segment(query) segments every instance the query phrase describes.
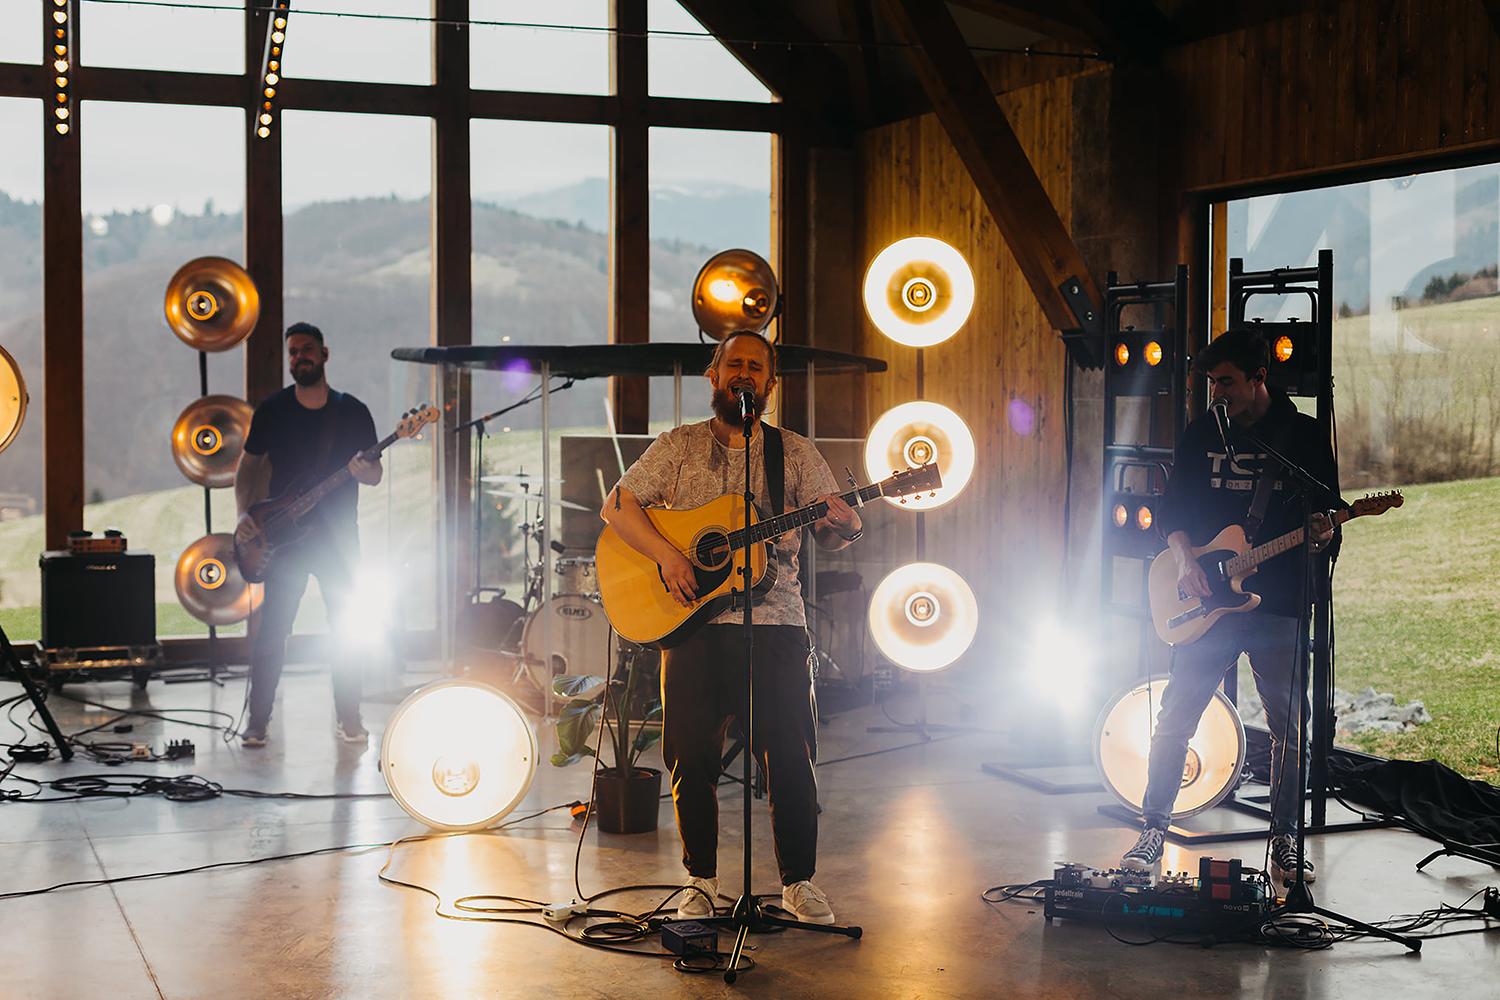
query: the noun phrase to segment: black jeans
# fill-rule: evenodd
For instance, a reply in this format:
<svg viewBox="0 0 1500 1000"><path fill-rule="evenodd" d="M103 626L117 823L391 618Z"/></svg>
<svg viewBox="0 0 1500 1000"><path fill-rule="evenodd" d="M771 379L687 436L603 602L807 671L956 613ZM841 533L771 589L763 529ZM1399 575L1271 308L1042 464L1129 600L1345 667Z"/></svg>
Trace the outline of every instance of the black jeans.
<svg viewBox="0 0 1500 1000"><path fill-rule="evenodd" d="M745 717L745 662L742 628L737 625L709 625L676 648L665 651L662 664L663 754L669 771L685 866L690 876L715 877L717 870L718 810L717 790L724 740L731 718ZM753 723L750 746L766 776L775 849L783 885L811 878L815 871L818 816L814 767L816 731L806 633L802 626L754 626Z"/></svg>
<svg viewBox="0 0 1500 1000"><path fill-rule="evenodd" d="M354 551L351 546L307 541L277 552L269 568L250 657L249 729L264 731L270 719L277 687L284 666L286 643L310 576L316 574L328 613L330 634L336 631L352 583L346 552ZM334 637L331 644L335 650L330 667L333 678L335 708L339 721L352 725L360 721L361 682L354 663L343 662L337 652L338 640Z"/></svg>

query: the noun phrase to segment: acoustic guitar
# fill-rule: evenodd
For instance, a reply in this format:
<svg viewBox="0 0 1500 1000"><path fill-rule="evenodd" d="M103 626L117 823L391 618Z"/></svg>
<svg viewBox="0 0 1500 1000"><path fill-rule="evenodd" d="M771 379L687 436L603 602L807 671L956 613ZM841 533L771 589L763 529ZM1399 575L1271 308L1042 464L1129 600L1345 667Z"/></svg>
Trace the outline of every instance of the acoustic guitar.
<svg viewBox="0 0 1500 1000"><path fill-rule="evenodd" d="M697 508L675 509L650 508L644 511L656 529L692 561L698 597L688 608L678 604L667 589L658 564L626 543L611 525L604 528L595 549L601 601L607 616L621 638L642 645L666 649L678 644L730 606L742 589L745 558L750 560L753 597L766 593L777 579L771 549L777 536L817 521L828 513L825 501L761 521L752 506L749 529L744 526L743 496L729 493ZM942 484L935 462L897 473L885 481L841 494L841 499L855 507L880 497L901 497L936 489Z"/></svg>
<svg viewBox="0 0 1500 1000"><path fill-rule="evenodd" d="M1169 548L1156 555L1150 568L1148 587L1153 623L1160 638L1169 644L1182 647L1198 640L1226 615L1253 611L1261 602L1261 595L1244 591L1243 584L1262 562L1303 545L1307 529L1299 528L1252 548L1241 525L1233 524L1220 531L1208 544L1190 551L1206 574L1212 593L1207 600L1188 595L1178 585L1178 562ZM1335 512L1332 519L1336 525L1360 516L1377 516L1405 502L1400 491L1365 496L1347 509Z"/></svg>
<svg viewBox="0 0 1500 1000"><path fill-rule="evenodd" d="M321 500L347 483L352 477L346 465L309 488L297 482L276 497L261 501L251 506L244 515L254 524L255 534L247 539L237 530L234 545L235 557L244 578L251 583L263 582L276 551L300 540L309 529L303 520ZM429 403L406 411L393 432L362 454L372 461L398 439L415 437L423 427L439 420L439 411Z"/></svg>

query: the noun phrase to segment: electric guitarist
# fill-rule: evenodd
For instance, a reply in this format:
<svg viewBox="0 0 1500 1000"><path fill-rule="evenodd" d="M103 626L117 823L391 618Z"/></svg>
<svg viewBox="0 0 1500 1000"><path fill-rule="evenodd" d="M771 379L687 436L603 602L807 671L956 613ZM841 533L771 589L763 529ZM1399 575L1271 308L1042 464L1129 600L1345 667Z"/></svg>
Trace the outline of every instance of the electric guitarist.
<svg viewBox="0 0 1500 1000"><path fill-rule="evenodd" d="M242 546L259 542L256 525L245 513L265 496L281 496L299 483L319 479L346 466L353 480L322 499L306 519L315 526L298 544L278 549L268 568L258 623L252 644L248 718L241 742L248 747L265 746L276 692L285 659L285 645L310 575L316 574L331 623L340 621L357 563L357 483L373 487L383 479L380 460L367 458L363 452L378 442L371 411L354 396L330 389L324 371L330 353L317 326L298 322L286 330L285 341L292 384L267 398L256 408L236 476L235 495L241 519L235 535ZM360 716L360 681L355 662L332 662L337 739L362 745L369 738Z"/></svg>
<svg viewBox="0 0 1500 1000"><path fill-rule="evenodd" d="M1288 477L1242 437L1245 430L1270 444L1322 482L1337 490L1337 471L1330 445L1313 418L1298 412L1286 393L1265 384L1270 355L1265 340L1251 328L1219 335L1194 360L1194 372L1209 379L1212 397L1227 402L1229 454L1211 412L1190 423L1176 447L1172 471L1157 521L1177 562L1177 585L1184 595L1206 599L1211 593L1208 578L1191 551L1230 524L1246 525L1254 540L1265 540L1302 527L1302 505ZM1245 585L1261 595L1261 605L1251 612L1227 615L1195 643L1174 648L1170 680L1164 692L1150 749L1148 786L1143 799L1145 830L1121 862L1127 869L1150 870L1160 861L1164 836L1181 782L1189 741L1216 688L1242 652L1248 654L1271 734L1271 866L1284 878L1294 878L1299 864L1312 882L1313 866L1298 856L1295 836L1300 800L1296 786L1298 759L1286 745L1291 738L1305 754L1305 741L1295 739L1298 729L1296 654L1303 561L1295 550L1265 562ZM1315 575L1328 576L1327 549L1336 539L1329 516L1319 512L1308 527L1307 542L1316 554Z"/></svg>
<svg viewBox="0 0 1500 1000"><path fill-rule="evenodd" d="M691 561L654 527L642 506L696 507L744 489L745 457L738 390L750 390L755 417L750 445L751 488L761 518L826 500L828 513L811 526L816 540L827 549L843 548L862 535L860 516L839 497L832 472L807 437L762 424L759 417L776 382L776 350L759 334L737 331L719 343L706 374L711 387L714 418L663 432L624 475L600 513L626 544L658 563L661 582L684 608L700 598ZM797 575L801 530L785 532L775 543L776 581L754 609L752 748L768 778L774 841L783 884L783 906L800 920L828 924L834 917L826 896L813 884L818 822L813 760L816 737L803 602ZM663 754L669 770L684 862L692 886L677 910L681 919L710 916L717 891L717 790L723 742L731 715L744 720L744 653L740 610L727 610L662 654ZM766 473L782 481L782 505L776 504ZM775 460L777 437L782 458Z"/></svg>

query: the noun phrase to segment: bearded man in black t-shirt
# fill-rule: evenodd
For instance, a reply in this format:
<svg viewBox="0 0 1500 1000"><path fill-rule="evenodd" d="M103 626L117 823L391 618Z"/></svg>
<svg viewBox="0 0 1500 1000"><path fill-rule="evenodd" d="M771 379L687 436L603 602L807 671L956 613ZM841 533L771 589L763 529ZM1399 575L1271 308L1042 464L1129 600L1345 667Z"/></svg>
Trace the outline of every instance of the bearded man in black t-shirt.
<svg viewBox="0 0 1500 1000"><path fill-rule="evenodd" d="M340 621L357 561L357 483L373 487L382 480L380 459L367 458L363 452L378 441L370 410L352 395L331 390L324 375L329 353L320 330L309 323L295 323L284 335L293 383L264 400L255 411L234 482L240 521L236 534L245 543L257 530L244 513L259 500L308 489L344 466L355 479L322 499L302 521L311 528L300 541L275 551L264 584L264 597L251 646L249 716L241 741L247 747L265 746L277 686L285 660L285 645L310 575L317 575L331 624ZM337 737L344 742L366 743L368 735L360 719L360 680L353 664L336 662L332 665Z"/></svg>

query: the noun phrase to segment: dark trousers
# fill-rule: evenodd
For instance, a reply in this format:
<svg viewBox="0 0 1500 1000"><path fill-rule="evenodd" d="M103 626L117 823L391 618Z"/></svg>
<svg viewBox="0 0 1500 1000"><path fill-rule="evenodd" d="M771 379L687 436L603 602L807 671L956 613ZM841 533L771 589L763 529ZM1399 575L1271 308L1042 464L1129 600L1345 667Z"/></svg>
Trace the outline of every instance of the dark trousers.
<svg viewBox="0 0 1500 1000"><path fill-rule="evenodd" d="M249 710L249 729L264 730L271 717L276 691L284 665L286 643L310 576L316 574L328 614L330 633L334 633L343 613L352 582L345 551L354 551L345 546L328 543L302 545L282 550L274 557L264 584L264 595L251 648ZM339 720L352 725L360 720L361 682L354 664L343 662L336 651L340 643L335 636L330 644L335 651L330 666L333 678L335 708Z"/></svg>
<svg viewBox="0 0 1500 1000"><path fill-rule="evenodd" d="M1296 695L1300 682L1297 670L1297 618L1253 612L1227 616L1199 641L1173 652L1171 675L1163 694L1149 754L1148 785L1142 802L1145 825L1167 828L1173 804L1181 786L1189 741L1228 669L1236 663L1241 652L1248 653L1254 679L1265 709L1271 740L1271 792L1272 829L1274 833L1295 833L1301 804L1297 788L1298 752L1306 753L1307 739L1298 740L1300 725ZM1288 745L1297 742L1297 752Z"/></svg>
<svg viewBox="0 0 1500 1000"><path fill-rule="evenodd" d="M717 871L718 811L717 787L724 741L731 718L745 719L745 661L742 628L737 625L709 625L678 647L665 651L662 664L663 754L669 772L685 867L691 876L714 877ZM816 862L817 794L813 765L817 740L806 632L801 626L754 626L752 750L766 777L775 850L784 886L813 877Z"/></svg>

